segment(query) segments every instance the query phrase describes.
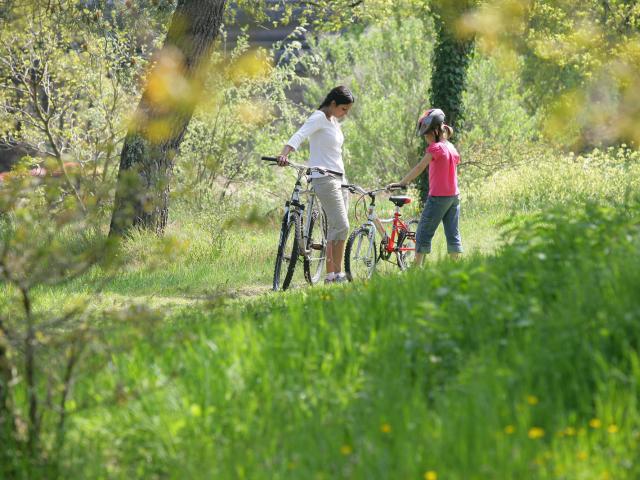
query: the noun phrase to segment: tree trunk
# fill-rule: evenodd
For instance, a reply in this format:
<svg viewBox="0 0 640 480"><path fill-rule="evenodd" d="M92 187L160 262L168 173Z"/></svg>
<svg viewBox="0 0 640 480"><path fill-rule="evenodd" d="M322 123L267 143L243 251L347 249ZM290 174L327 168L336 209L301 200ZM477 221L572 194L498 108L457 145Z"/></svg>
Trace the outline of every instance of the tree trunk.
<svg viewBox="0 0 640 480"><path fill-rule="evenodd" d="M443 110L446 116L446 123L454 127L458 125L463 115L462 106L462 96L466 86L466 77L468 66L473 54L475 43L474 38L460 38L455 35L456 21L475 4L473 0L459 1L451 1L434 4L433 10L437 36L437 41L434 48L431 87L431 101L430 108L439 108ZM426 201L429 189L428 169L418 178L418 187L421 192L422 202Z"/></svg>
<svg viewBox="0 0 640 480"><path fill-rule="evenodd" d="M11 367L10 367L7 353L7 349L4 343L4 339L0 337L0 437L4 431L8 431L8 428L12 423L9 406L9 387L11 379ZM4 334L0 330L0 336Z"/></svg>
<svg viewBox="0 0 640 480"><path fill-rule="evenodd" d="M140 227L162 234L167 224L169 201L169 189L176 155L194 111L213 42L221 26L226 0L179 0L162 49L155 56L155 62L122 149L110 231L110 235L122 235L132 227Z"/></svg>
<svg viewBox="0 0 640 480"><path fill-rule="evenodd" d="M437 21L438 40L434 50L434 60L431 85L431 107L443 109L447 119L446 123L454 127L458 124L462 116L462 96L465 89L467 69L474 50L474 40L456 38L448 26L441 21Z"/></svg>

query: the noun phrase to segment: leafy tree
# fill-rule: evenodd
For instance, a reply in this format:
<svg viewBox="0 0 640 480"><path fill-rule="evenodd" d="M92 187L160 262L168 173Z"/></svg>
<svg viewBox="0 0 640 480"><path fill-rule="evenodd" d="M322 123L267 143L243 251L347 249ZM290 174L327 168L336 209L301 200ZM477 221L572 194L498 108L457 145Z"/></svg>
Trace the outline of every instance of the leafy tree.
<svg viewBox="0 0 640 480"><path fill-rule="evenodd" d="M436 2L432 7L433 16L437 34L437 38L433 53L433 63L431 87L431 106L440 108L444 111L447 118L447 123L455 127L459 122L462 116L462 95L465 89L467 70L474 51L474 37L463 37L458 34L456 23L466 13L471 9L475 2L468 0L466 1Z"/></svg>
<svg viewBox="0 0 640 480"><path fill-rule="evenodd" d="M433 53L433 68L431 74L431 107L443 109L447 119L447 123L455 128L462 119L463 93L465 89L467 70L474 51L475 42L473 36L462 36L458 34L457 24L464 15L468 13L477 2L473 0L456 1L449 0L432 4L432 12L437 34L437 38ZM417 181L422 194L422 198L426 199L429 189L428 168Z"/></svg>
<svg viewBox="0 0 640 480"><path fill-rule="evenodd" d="M0 285L0 418L0 478L17 478L19 473L29 478L50 478L54 476L60 450L64 447L68 417L75 407L74 385L80 377L93 374L105 366L109 357L108 349L125 347L121 336L135 338L159 317L151 311L109 312L96 308L97 296L76 295L59 304L42 301L41 289L60 286L84 274L99 264L105 270L105 282L114 261L114 242L101 233L102 216L100 210L88 204L82 209L75 197L65 194L66 182L63 178L31 176L26 168L18 168L10 178L5 179L0 190Z"/></svg>
<svg viewBox="0 0 640 480"><path fill-rule="evenodd" d="M107 18L85 9L78 9L66 3L48 12L35 9L15 8L0 35L0 146L7 149L19 144L34 157L32 164L41 164L48 159L48 167L61 174L65 180L66 190L75 197L82 209L99 197L101 201L108 198L101 194L109 188L117 158L116 148L124 134L120 126L135 92L136 65L144 64L144 52L137 53L132 39Z"/></svg>
<svg viewBox="0 0 640 480"><path fill-rule="evenodd" d="M121 153L120 166L110 234L122 234L134 225L162 233L167 223L170 182L177 153L195 108L213 43L219 31L223 16L226 0L179 0L162 49L157 53L147 81L147 85L132 121Z"/></svg>
<svg viewBox="0 0 640 480"><path fill-rule="evenodd" d="M532 92L529 103L531 109L542 111L545 121L542 127L551 142L578 150L601 144L640 140L640 102L638 98L640 87L640 8L636 1L618 0L600 0L551 2L544 0L491 0L484 3L462 19L459 26L462 31L477 34L482 51L523 57L525 64L522 81Z"/></svg>
<svg viewBox="0 0 640 480"><path fill-rule="evenodd" d="M288 39L277 43L270 51L250 49L247 36L241 34L233 51L229 52L219 49L214 52L210 69L204 84L205 91L212 93L199 105L185 135L176 168L175 196L191 207L210 209L231 191L235 191L238 183L262 181L272 169L265 169L261 161L257 165L255 159L261 154L267 154L280 147L279 140L304 120L297 103L286 93L306 82L300 74L302 44ZM276 52L281 52L279 62L275 58ZM296 37L300 34L296 29L291 36Z"/></svg>

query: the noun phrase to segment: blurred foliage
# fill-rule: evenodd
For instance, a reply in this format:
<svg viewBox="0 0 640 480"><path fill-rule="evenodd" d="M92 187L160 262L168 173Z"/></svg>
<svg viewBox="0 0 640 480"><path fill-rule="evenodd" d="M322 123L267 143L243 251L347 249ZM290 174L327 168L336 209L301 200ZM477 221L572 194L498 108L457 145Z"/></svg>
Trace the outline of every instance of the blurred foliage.
<svg viewBox="0 0 640 480"><path fill-rule="evenodd" d="M640 7L635 1L617 0L601 0L552 2L540 0L493 0L484 3L472 12L461 18L458 25L460 35L476 34L482 51L509 50L522 57L524 61L523 83L531 88L530 109L541 111L545 118L542 126L550 141L578 150L588 147L619 142L640 141L640 83Z"/></svg>
<svg viewBox="0 0 640 480"><path fill-rule="evenodd" d="M521 88L522 60L510 58L505 59L496 54L489 56L477 54L472 60L468 69L466 85L462 98L465 115L458 127L452 141L457 145L461 154L462 162L459 172L465 181L491 176L519 164L531 162L544 153L547 148L545 144L541 144L542 135L538 130L540 119L537 113L531 114L526 107L527 93Z"/></svg>
<svg viewBox="0 0 640 480"><path fill-rule="evenodd" d="M7 478L48 478L55 473L59 451L64 445L68 417L75 409L73 386L80 376L93 374L105 365L108 359L108 350L124 348L125 344L111 345L113 338L108 334L113 328L134 338L158 315L142 310L114 315L97 308L96 298L79 293L68 297L60 304L46 305L40 299L42 290L63 285L87 273L98 264L107 275L117 266L116 245L102 234L103 214L98 208L82 206L77 199L66 192L66 181L61 177L34 177L23 167L4 180L0 189L0 437L3 447L0 456L0 476Z"/></svg>
<svg viewBox="0 0 640 480"><path fill-rule="evenodd" d="M304 0L273 0L266 2L256 2L252 0L240 0L230 7L232 18L235 8L241 9L250 14L258 21L270 26L294 24L311 25L315 31L333 32L341 31L357 25L361 26L385 22L390 19L400 20L411 16L422 15L429 11L429 2L418 0L319 0L311 2Z"/></svg>
<svg viewBox="0 0 640 480"><path fill-rule="evenodd" d="M301 76L300 52L302 47L299 41L281 42L269 50L250 48L247 35L240 35L233 51L217 50L206 76L203 99L190 124L181 149L176 172L181 180L176 186L175 195L202 208L204 200L218 201L227 194L237 192L239 186L248 183L253 183L268 176L264 164L255 161L261 155L271 155L281 147L282 136L302 122L304 117L288 94L292 89L301 88L309 81ZM298 36L298 29L290 35ZM280 52L279 59L275 58L276 52Z"/></svg>

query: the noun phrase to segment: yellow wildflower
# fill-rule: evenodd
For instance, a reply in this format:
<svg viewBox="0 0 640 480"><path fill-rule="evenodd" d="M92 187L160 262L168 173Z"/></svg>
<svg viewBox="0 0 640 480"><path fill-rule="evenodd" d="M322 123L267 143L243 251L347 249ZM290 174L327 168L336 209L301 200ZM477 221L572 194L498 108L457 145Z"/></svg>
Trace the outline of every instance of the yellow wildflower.
<svg viewBox="0 0 640 480"><path fill-rule="evenodd" d="M589 426L592 428L597 429L601 427L602 425L602 423L600 419L594 418L589 421Z"/></svg>
<svg viewBox="0 0 640 480"><path fill-rule="evenodd" d="M535 396L534 395L530 395L528 396L527 397L527 403L532 406L537 404L539 403L539 399Z"/></svg>
<svg viewBox="0 0 640 480"><path fill-rule="evenodd" d="M576 431L575 428L571 427L567 427L564 431L564 434L568 436L574 436L576 435Z"/></svg>
<svg viewBox="0 0 640 480"><path fill-rule="evenodd" d="M341 454L346 456L350 455L353 451L352 447L349 445L344 444L340 449Z"/></svg>
<svg viewBox="0 0 640 480"><path fill-rule="evenodd" d="M512 425L507 425L504 429L504 433L508 435L510 435L514 433L515 431L515 427Z"/></svg>
<svg viewBox="0 0 640 480"><path fill-rule="evenodd" d="M383 423L380 428L381 432L385 433L389 433L393 430L392 429L391 425L387 423Z"/></svg>
<svg viewBox="0 0 640 480"><path fill-rule="evenodd" d="M438 477L436 472L431 470L424 473L424 480L437 480Z"/></svg>
<svg viewBox="0 0 640 480"><path fill-rule="evenodd" d="M619 430L618 426L614 424L610 424L607 430L607 431L612 434L617 433Z"/></svg>
<svg viewBox="0 0 640 480"><path fill-rule="evenodd" d="M544 437L545 433L544 429L537 427L532 427L528 432L528 437L531 439L538 439Z"/></svg>
<svg viewBox="0 0 640 480"><path fill-rule="evenodd" d="M589 457L588 456L587 452L583 451L579 451L581 452L578 452L577 456L576 456L578 460L584 461L585 460Z"/></svg>

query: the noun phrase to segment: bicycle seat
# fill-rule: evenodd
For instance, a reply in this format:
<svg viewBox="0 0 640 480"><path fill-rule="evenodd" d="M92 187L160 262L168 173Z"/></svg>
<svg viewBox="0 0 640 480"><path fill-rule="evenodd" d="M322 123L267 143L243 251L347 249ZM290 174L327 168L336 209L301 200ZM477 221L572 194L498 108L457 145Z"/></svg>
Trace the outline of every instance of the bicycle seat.
<svg viewBox="0 0 640 480"><path fill-rule="evenodd" d="M400 196L391 196L390 195L389 200L397 206L400 207L407 204L411 203L412 199L410 197L406 196L398 195Z"/></svg>

